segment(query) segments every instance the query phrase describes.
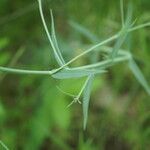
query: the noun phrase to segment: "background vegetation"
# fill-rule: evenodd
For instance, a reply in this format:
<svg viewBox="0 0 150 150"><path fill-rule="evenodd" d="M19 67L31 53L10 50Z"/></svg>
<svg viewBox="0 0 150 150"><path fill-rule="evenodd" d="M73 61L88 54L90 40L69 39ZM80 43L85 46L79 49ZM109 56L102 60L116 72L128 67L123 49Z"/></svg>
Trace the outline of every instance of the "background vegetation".
<svg viewBox="0 0 150 150"><path fill-rule="evenodd" d="M100 75L95 79L90 106L87 130L83 133L82 124L82 114L81 105L76 104L68 109L65 107L70 103L72 99L59 91L57 86L70 93L76 94L82 86L84 79L75 79L59 81L47 76L31 75L18 75L0 74L0 140L4 142L10 149L27 150L35 150L39 149L44 150L72 150L70 149L86 150L148 150L150 138L150 104L149 97L130 72L126 64L121 64L112 67L106 75ZM22 1L18 0L13 1L7 0L0 0L0 66L10 66L20 68L46 70L54 68L56 65L55 60L51 52L51 48L49 44L42 25L38 9L37 1L31 0ZM44 11L47 21L50 26L50 19L49 8L53 9L55 19L55 23L59 45L63 51L64 57L68 60L79 53L88 46L107 38L112 35L121 28L120 10L119 1L110 0L106 1L102 0L76 0L72 1L68 0L43 0L44 4ZM150 83L149 77L150 73L149 64L150 66L150 32L149 28L144 28L131 34L123 48L130 49L134 54L135 60L139 65L148 81ZM150 20L150 0L134 0L133 6L134 10L134 18L138 17L136 24L147 22ZM72 27L72 21L76 22L88 29L94 36L92 39L85 37ZM90 57L84 57L73 65L79 65L88 63ZM127 6L128 1L125 1L125 11Z"/></svg>

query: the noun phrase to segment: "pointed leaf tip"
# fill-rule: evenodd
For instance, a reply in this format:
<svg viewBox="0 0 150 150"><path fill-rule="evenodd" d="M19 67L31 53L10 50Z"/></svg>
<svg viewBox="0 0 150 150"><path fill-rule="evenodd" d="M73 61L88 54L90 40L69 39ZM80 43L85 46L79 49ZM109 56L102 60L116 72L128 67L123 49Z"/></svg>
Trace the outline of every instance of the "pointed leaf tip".
<svg viewBox="0 0 150 150"><path fill-rule="evenodd" d="M135 77L138 81L143 87L148 94L150 95L150 87L147 82L143 74L140 69L136 63L132 58L129 63L129 67L131 70Z"/></svg>
<svg viewBox="0 0 150 150"><path fill-rule="evenodd" d="M83 97L83 129L85 130L87 125L88 115L89 104L91 92L92 87L92 83L94 79L94 75L90 75L87 80L87 82L86 86L84 90Z"/></svg>

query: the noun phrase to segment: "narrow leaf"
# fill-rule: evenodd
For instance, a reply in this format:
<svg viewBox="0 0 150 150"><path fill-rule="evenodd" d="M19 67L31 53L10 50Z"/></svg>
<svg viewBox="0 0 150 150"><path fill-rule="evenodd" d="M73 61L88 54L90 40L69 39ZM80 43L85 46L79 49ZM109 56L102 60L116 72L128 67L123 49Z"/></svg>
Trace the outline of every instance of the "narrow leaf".
<svg viewBox="0 0 150 150"><path fill-rule="evenodd" d="M112 59L113 59L117 56L118 52L125 40L128 33L126 29L126 33L123 29L120 33L120 35L114 47L111 55Z"/></svg>
<svg viewBox="0 0 150 150"><path fill-rule="evenodd" d="M9 148L0 140L0 145L4 148L2 149L9 150Z"/></svg>
<svg viewBox="0 0 150 150"><path fill-rule="evenodd" d="M56 36L55 29L54 19L53 15L52 10L50 10L51 18L51 33L52 41L58 54L62 64L64 65L65 63L64 59L59 48Z"/></svg>
<svg viewBox="0 0 150 150"><path fill-rule="evenodd" d="M94 70L90 69L92 70L82 69L73 70L69 69L65 69L63 70L62 70L52 75L53 78L60 79L65 79L74 78L78 78L88 76L92 74L99 74L107 72L103 70Z"/></svg>
<svg viewBox="0 0 150 150"><path fill-rule="evenodd" d="M85 131L87 123L88 118L88 114L89 104L91 92L92 84L94 77L94 75L90 75L87 80L87 83L84 90L83 95L83 127Z"/></svg>
<svg viewBox="0 0 150 150"><path fill-rule="evenodd" d="M130 60L129 65L130 68L135 77L138 81L143 87L150 96L150 88L145 78L140 69L134 60L132 60L134 59Z"/></svg>
<svg viewBox="0 0 150 150"><path fill-rule="evenodd" d="M41 0L38 0L39 5L39 9L42 21L45 31L47 35L49 41L53 50L55 58L56 58L57 63L61 66L63 65L62 61L58 53L52 40L52 38L50 34L45 20L42 7L42 3Z"/></svg>
<svg viewBox="0 0 150 150"><path fill-rule="evenodd" d="M124 26L124 4L123 0L120 0L120 5L121 15L122 27Z"/></svg>
<svg viewBox="0 0 150 150"><path fill-rule="evenodd" d="M111 57L113 60L118 54L118 52L121 47L125 41L128 34L129 28L130 30L132 23L131 25L132 17L132 9L130 5L129 5L128 9L127 18L121 30L120 33L118 40L116 42L112 52Z"/></svg>

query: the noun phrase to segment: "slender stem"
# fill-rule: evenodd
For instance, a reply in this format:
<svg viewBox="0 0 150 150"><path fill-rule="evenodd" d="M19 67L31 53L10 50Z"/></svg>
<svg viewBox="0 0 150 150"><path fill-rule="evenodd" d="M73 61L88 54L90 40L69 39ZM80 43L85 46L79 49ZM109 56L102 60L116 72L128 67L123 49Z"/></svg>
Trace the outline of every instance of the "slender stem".
<svg viewBox="0 0 150 150"><path fill-rule="evenodd" d="M9 149L0 139L0 144L2 145L5 150L9 150Z"/></svg>
<svg viewBox="0 0 150 150"><path fill-rule="evenodd" d="M123 56L126 56L131 57L131 53L123 49L119 49L118 53L118 57L119 55ZM102 52L111 53L113 49L114 48L107 46L103 46L100 48L104 51Z"/></svg>
<svg viewBox="0 0 150 150"><path fill-rule="evenodd" d="M12 59L9 64L9 66L12 66L10 67L14 66L15 63L16 65L17 60L21 57L25 50L26 49L22 48L18 50ZM6 74L4 74L0 76L0 82L4 79Z"/></svg>
<svg viewBox="0 0 150 150"><path fill-rule="evenodd" d="M50 71L40 71L28 70L16 69L4 67L0 67L0 71L5 72L13 73L20 74L32 74L45 75L51 75L52 72Z"/></svg>
<svg viewBox="0 0 150 150"><path fill-rule="evenodd" d="M120 32L107 39L97 44L85 51L80 54L72 59L68 62L62 66L56 69L55 69L53 73L55 73L59 71L65 67L69 65L78 59L94 50L95 49L112 41L118 38L120 34ZM148 23L147 23L140 25L136 26L132 28L127 31L128 32L130 33L131 32L145 27L150 26L150 22Z"/></svg>
<svg viewBox="0 0 150 150"><path fill-rule="evenodd" d="M57 89L64 94L71 97L76 97L76 95L71 94L67 92L66 92L63 90L58 86L56 86Z"/></svg>
<svg viewBox="0 0 150 150"><path fill-rule="evenodd" d="M86 80L79 93L74 99L67 107L68 109L73 103L77 103L77 101L80 105L81 104L80 99L81 96L89 80L91 76L88 76Z"/></svg>
<svg viewBox="0 0 150 150"><path fill-rule="evenodd" d="M150 26L150 22L144 24L142 24L134 27L130 29L129 28L129 32L131 32L142 28Z"/></svg>
<svg viewBox="0 0 150 150"><path fill-rule="evenodd" d="M17 69L13 68L1 67L0 65L0 71L2 72L6 72L20 74L31 74L46 75L52 75L58 71L59 70L55 69L50 71L45 71L33 70L29 70ZM103 61L89 65L87 65L79 67L70 68L70 72L72 70L77 70L81 71L83 69L92 69L98 67L104 67L106 64L108 68L109 65L112 61L111 59L109 59L104 61ZM127 60L129 60L131 57L132 56L128 53L124 51L120 51L121 56L119 56L113 60L113 62L114 63L121 62ZM109 52L111 51L109 47L106 47L106 51Z"/></svg>
<svg viewBox="0 0 150 150"><path fill-rule="evenodd" d="M79 55L75 57L71 60L62 66L56 69L49 71L40 71L26 70L16 69L4 67L0 67L0 71L13 73L24 74L36 74L47 75L51 75L59 71L68 65L72 63L81 57L97 48L110 42L118 38L119 37L119 33L117 34L116 34L108 39L105 40L97 44L90 48L86 51L85 51ZM107 60L104 62L105 61L101 62L100 62L90 65L84 66L73 68L74 69L83 69L87 68L100 67L104 65L106 63L106 64L110 62L111 61ZM131 32L139 29L142 28L149 26L150 26L150 22L148 23L144 23L146 24L139 25L128 30L128 32ZM118 62L126 60L129 60L130 58L130 56L122 58L118 58L114 59L114 62Z"/></svg>
<svg viewBox="0 0 150 150"><path fill-rule="evenodd" d="M50 8L51 22L51 33L52 31L51 35L52 33L51 38L52 39L54 46L55 44L55 51L56 49L58 56L59 54L59 59L61 62L60 66L66 63L65 62L65 61L60 51L57 40L55 31L55 27L53 13L51 9Z"/></svg>
<svg viewBox="0 0 150 150"><path fill-rule="evenodd" d="M120 3L121 15L122 27L124 26L124 13L123 0L120 0Z"/></svg>
<svg viewBox="0 0 150 150"><path fill-rule="evenodd" d="M118 38L119 34L117 34L113 36L108 39L103 41L104 42L101 42L96 45L95 45L82 53L75 57L65 64L54 71L53 73L55 73L61 70L62 69L75 61L88 53L101 46L108 43L109 42L110 42Z"/></svg>
<svg viewBox="0 0 150 150"><path fill-rule="evenodd" d="M61 68L54 69L50 71L41 71L27 70L19 69L4 67L0 66L0 71L2 72L6 72L20 74L31 74L52 75L59 71L59 70L63 69L64 66L60 67ZM64 65L68 66L67 65L72 63L74 61L80 57L93 50L94 49L95 49L101 45L103 45L112 40L118 37L119 35L117 34L108 39L92 47L88 50L82 53L76 57L74 58L66 64ZM78 67L71 68L70 70L76 70L87 69L96 67L100 67L105 64L108 64L109 63L108 59L107 61L101 62L96 63L94 64ZM111 52L112 47L102 46L104 47L100 47L106 51L104 52ZM124 56L127 55L128 55L129 58L130 56L130 54L129 53L122 50L120 50L119 53ZM116 59L114 60L115 62L120 61L124 61L124 59L117 58L117 61Z"/></svg>
<svg viewBox="0 0 150 150"><path fill-rule="evenodd" d="M125 61L130 60L131 60L132 57L130 53L124 50L120 49L118 55L121 55L117 57L113 60L113 61L112 63L112 59L108 59L103 61L88 65L78 67L72 68L72 70L81 69L89 69L93 68L92 69L97 67L101 68L99 67L105 67L105 69L110 66L112 65L110 64L112 64ZM112 48L107 46L102 46L104 47L101 47L103 51L103 52L110 53L112 52Z"/></svg>
<svg viewBox="0 0 150 150"><path fill-rule="evenodd" d="M50 34L45 20L44 17L42 6L42 4L41 0L38 0L39 5L39 9L42 22L46 33L49 41L50 43L56 58L58 59L56 59L58 63L60 66L64 64L63 63L60 58L58 53L57 52L57 51L53 42Z"/></svg>
<svg viewBox="0 0 150 150"><path fill-rule="evenodd" d="M85 88L86 87L89 80L91 76L88 76L86 80L79 93L77 96L78 100L80 98Z"/></svg>
<svg viewBox="0 0 150 150"><path fill-rule="evenodd" d="M123 56L125 57L121 56L119 57L112 59L114 60L110 59L103 61L93 64L83 66L79 67L72 68L72 70L76 70L77 69L79 70L82 69L80 70L85 69L89 69L102 68L106 68L104 69L108 68L108 67L113 65L113 64L121 62L126 61L131 59L131 57Z"/></svg>

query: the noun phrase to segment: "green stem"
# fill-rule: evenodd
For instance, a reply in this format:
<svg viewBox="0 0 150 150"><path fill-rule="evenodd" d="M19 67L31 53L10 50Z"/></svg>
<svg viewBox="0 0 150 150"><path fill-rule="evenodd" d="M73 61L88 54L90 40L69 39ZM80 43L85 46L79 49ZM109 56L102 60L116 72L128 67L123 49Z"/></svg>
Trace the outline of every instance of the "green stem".
<svg viewBox="0 0 150 150"><path fill-rule="evenodd" d="M80 54L72 59L68 62L54 71L53 73L55 73L59 71L65 67L69 65L78 59L94 50L95 49L112 41L116 39L120 36L120 32L107 39L97 44L85 51ZM142 24L132 28L127 31L128 33L129 31L129 33L142 28L150 26L150 22L148 23Z"/></svg>
<svg viewBox="0 0 150 150"><path fill-rule="evenodd" d="M89 69L102 68L106 68L104 69L108 68L108 67L113 65L113 64L121 62L126 61L131 59L131 57L123 56L118 57L113 59L114 60L110 59L104 61L89 65L87 65L79 67L72 68L72 70L73 70L80 69L78 70L83 69Z"/></svg>
<svg viewBox="0 0 150 150"><path fill-rule="evenodd" d="M0 67L0 71L13 73L24 74L36 74L47 75L51 75L58 72L59 71L65 67L69 65L81 57L92 51L97 48L110 42L118 38L119 37L119 33L115 35L106 40L105 40L90 48L86 51L85 51L79 55L75 57L68 62L62 66L56 69L49 71L40 71L26 70L16 69L4 67ZM101 67L106 64L109 64L110 62L110 60L105 60L107 61L100 62L93 64L85 66L77 67L72 69L83 69L87 68L89 69L95 67ZM139 29L142 28L149 26L150 26L150 22L148 23L144 23L146 24L139 25L128 30L128 32L131 32ZM128 60L132 57L129 56L126 56L124 57L117 58L112 61L115 62L115 63L123 61Z"/></svg>
<svg viewBox="0 0 150 150"><path fill-rule="evenodd" d="M17 74L29 74L34 75L32 74L45 75L52 75L56 73L57 73L58 70L56 69L49 71L45 71L33 70L29 70L17 69L13 68L1 67L0 65L0 71L3 72L7 72ZM92 69L98 67L102 67L106 65L108 66L108 64L112 63L112 59L110 59L100 62L89 65L86 65L84 66L71 68L70 71L73 70L78 70L80 71L82 69ZM121 62L127 60L131 59L130 58L128 55L126 56L122 56L118 57L113 60L113 63Z"/></svg>
<svg viewBox="0 0 150 150"><path fill-rule="evenodd" d="M130 29L129 28L129 32L131 32L142 28L149 27L150 26L150 22L147 23L143 24L142 24L134 27Z"/></svg>
<svg viewBox="0 0 150 150"><path fill-rule="evenodd" d="M60 58L59 54L58 54L54 44L53 42L50 34L45 20L44 17L43 11L42 8L42 4L41 0L38 0L39 5L39 9L42 22L46 33L49 41L50 43L56 58L58 59L56 59L58 63L60 66L64 64L63 63Z"/></svg>
<svg viewBox="0 0 150 150"><path fill-rule="evenodd" d="M122 27L124 27L124 11L123 0L120 0L120 3L121 15Z"/></svg>
<svg viewBox="0 0 150 150"><path fill-rule="evenodd" d="M101 42L96 45L95 45L82 53L75 57L65 64L57 69L56 69L54 73L58 72L59 71L65 67L69 65L75 61L88 53L101 46L108 43L109 42L110 42L118 38L119 34L117 34L113 36L108 39L103 41L104 42Z"/></svg>
<svg viewBox="0 0 150 150"><path fill-rule="evenodd" d="M119 52L121 56L116 57L113 61L112 63L112 59L110 59L96 63L90 65L86 65L84 66L71 68L70 71L73 70L78 70L80 71L82 69L92 69L98 67L104 67L106 64L106 67L111 66L108 64L120 62L127 60L130 60L131 56L130 53L126 52L122 50L119 51ZM58 71L58 69L50 70L52 71L46 71L28 70L18 69L3 67L0 66L0 71L2 72L6 72L20 74L32 74L47 75L52 75ZM102 50L108 53L110 53L112 48L108 47L101 47L105 50Z"/></svg>
<svg viewBox="0 0 150 150"><path fill-rule="evenodd" d="M0 71L5 72L13 73L20 74L32 74L45 75L50 75L53 73L50 71L39 71L35 70L37 71L32 70L28 70L16 69L4 67L0 67Z"/></svg>
<svg viewBox="0 0 150 150"><path fill-rule="evenodd" d="M9 149L0 139L0 144L2 145L5 150L9 150Z"/></svg>
<svg viewBox="0 0 150 150"><path fill-rule="evenodd" d="M90 78L90 76L88 76L86 80L79 93L77 96L78 100L80 98L88 82Z"/></svg>

